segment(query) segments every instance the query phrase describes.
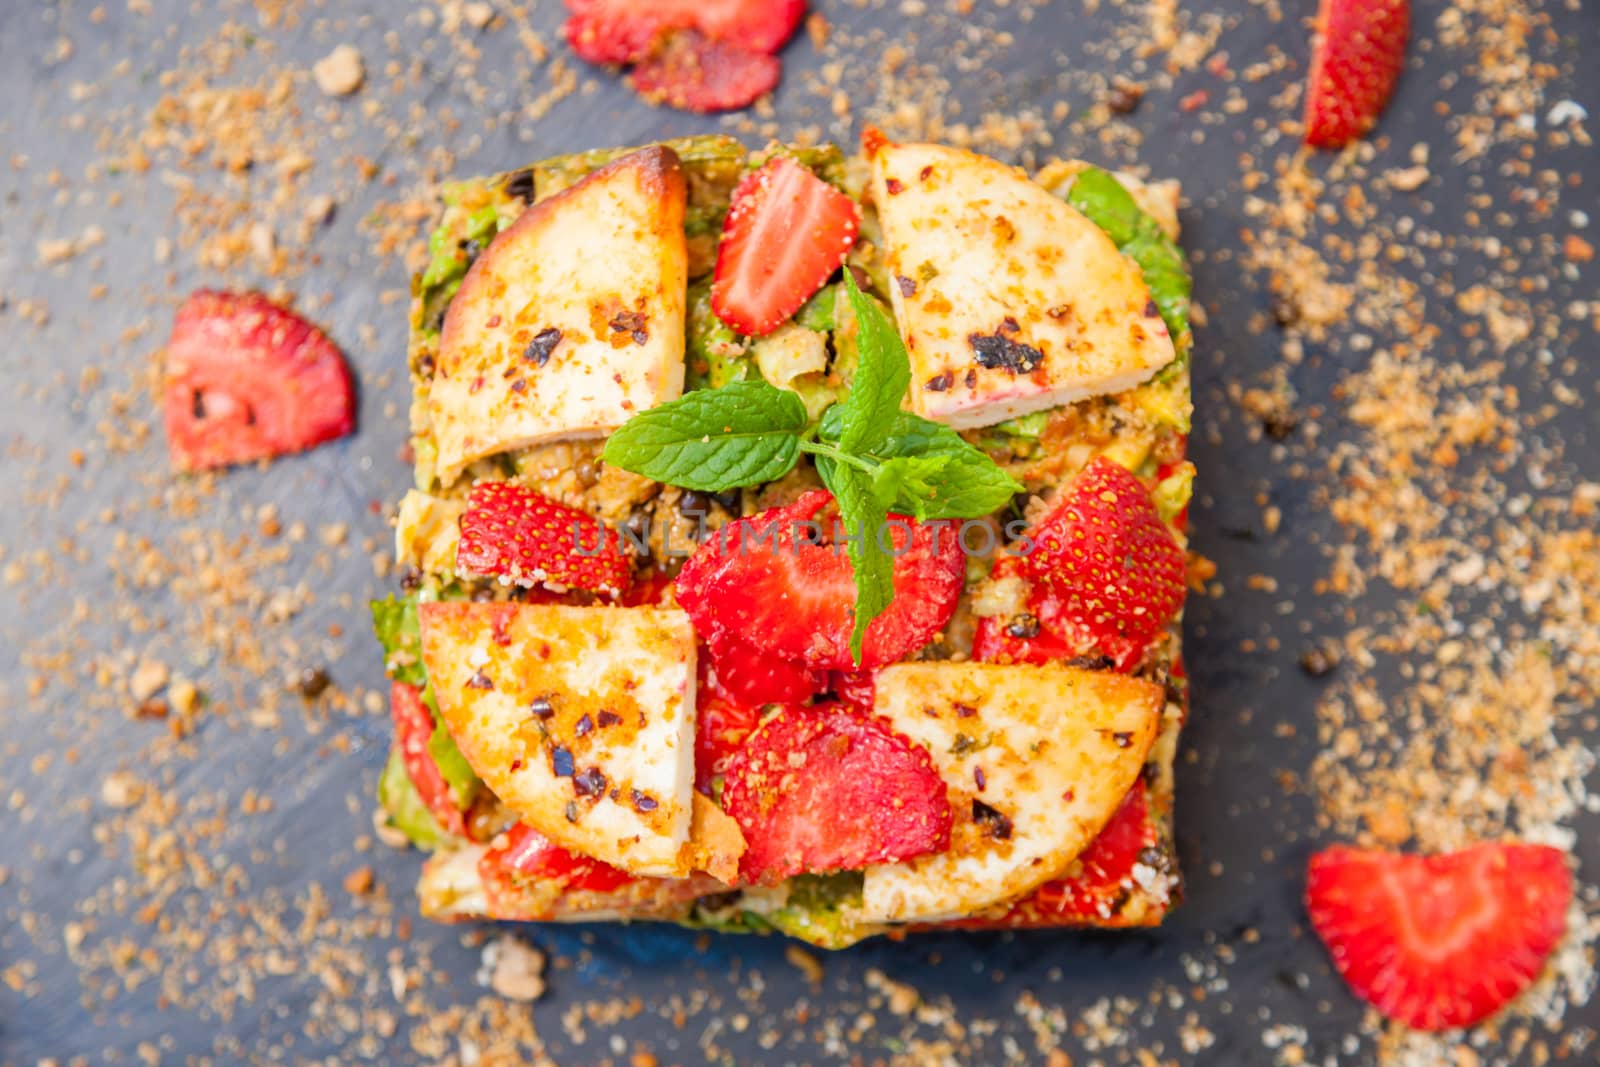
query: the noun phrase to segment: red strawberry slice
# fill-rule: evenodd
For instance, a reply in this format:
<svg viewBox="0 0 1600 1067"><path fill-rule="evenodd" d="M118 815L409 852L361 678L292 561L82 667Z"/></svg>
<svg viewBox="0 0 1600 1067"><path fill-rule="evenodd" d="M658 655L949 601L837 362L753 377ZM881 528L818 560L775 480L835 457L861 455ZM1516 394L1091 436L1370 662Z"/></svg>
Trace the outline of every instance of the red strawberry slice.
<svg viewBox="0 0 1600 1067"><path fill-rule="evenodd" d="M495 577L529 587L539 584L563 586L616 596L626 591L632 580L632 555L619 536L594 517L509 482L486 482L474 486L461 521L456 561L458 573L468 577Z"/></svg>
<svg viewBox="0 0 1600 1067"><path fill-rule="evenodd" d="M1314 855L1309 864L1306 896L1312 924L1328 948L1338 971L1357 995L1373 1004L1386 1016L1419 1030L1437 1031L1470 1026L1491 1015L1531 985L1563 935L1573 882L1565 853L1552 847L1517 843L1485 843L1447 854L1420 856L1338 846Z"/></svg>
<svg viewBox="0 0 1600 1067"><path fill-rule="evenodd" d="M753 883L772 884L796 874L860 869L870 864L897 862L948 848L952 817L945 784L933 767L929 754L879 723L833 704L785 710L762 725L728 765L723 794L724 809L741 825L747 844L740 873Z"/></svg>
<svg viewBox="0 0 1600 1067"><path fill-rule="evenodd" d="M635 65L631 77L633 88L648 102L700 113L708 113L745 108L776 88L781 76L781 63L773 56L709 38L693 30L679 30L666 35L655 49Z"/></svg>
<svg viewBox="0 0 1600 1067"><path fill-rule="evenodd" d="M733 634L769 654L818 670L870 670L898 659L930 642L951 618L964 583L964 559L945 537L943 550L934 553L934 529L901 516L890 517L905 526L890 527L896 548L902 550L894 565L895 594L889 607L867 627L859 666L852 661L850 642L856 597L853 573L843 545L828 544L835 520L822 512L832 503L832 495L820 490L806 493L790 506L772 509L731 524L709 540L686 562L676 582L678 603L687 611L703 638ZM824 543L812 543L812 533L822 536ZM911 545L904 545L906 529L911 531Z"/></svg>
<svg viewBox="0 0 1600 1067"><path fill-rule="evenodd" d="M696 30L705 37L755 54L775 54L797 29L806 9L805 0L565 0L570 16L562 30L569 44L582 59L595 64L640 62L649 56L662 36L673 30Z"/></svg>
<svg viewBox="0 0 1600 1067"><path fill-rule="evenodd" d="M761 336L772 332L798 310L840 266L860 231L860 209L850 198L789 157L777 156L744 178L734 192L719 246L711 297L714 314L744 335Z"/></svg>
<svg viewBox="0 0 1600 1067"><path fill-rule="evenodd" d="M391 713L401 754L409 776L421 799L446 831L458 835L466 834L463 814L456 804L441 772L428 749L428 742L434 732L434 721L418 687L396 681L391 684Z"/></svg>
<svg viewBox="0 0 1600 1067"><path fill-rule="evenodd" d="M1094 458L1065 492L1055 510L1028 535L1034 543L1024 569L1055 596L1042 596L1036 606L1040 624L1085 652L1097 646L1123 671L1134 665L1182 604L1185 590L1185 553L1161 519L1143 484L1123 467L1103 457Z"/></svg>
<svg viewBox="0 0 1600 1067"><path fill-rule="evenodd" d="M1316 22L1318 31L1310 69L1305 110L1305 143L1318 148L1339 148L1369 133L1387 104L1404 64L1410 25L1409 0L1321 0Z"/></svg>
<svg viewBox="0 0 1600 1067"><path fill-rule="evenodd" d="M758 707L770 703L802 703L821 691L826 683L826 673L765 652L728 630L715 628L706 636L712 671L711 683L733 700Z"/></svg>
<svg viewBox="0 0 1600 1067"><path fill-rule="evenodd" d="M829 672L829 689L844 704L864 714L872 714L875 703L875 674L870 671L857 671L853 672Z"/></svg>
<svg viewBox="0 0 1600 1067"><path fill-rule="evenodd" d="M191 295L178 310L166 353L164 411L170 459L175 468L188 471L214 468L297 452L350 433L354 426L354 389L342 353L323 332L294 313L258 294L200 290Z"/></svg>
<svg viewBox="0 0 1600 1067"><path fill-rule="evenodd" d="M725 774L730 760L760 724L764 708L731 699L708 684L697 692L695 765L696 769L696 788L709 795L714 779Z"/></svg>

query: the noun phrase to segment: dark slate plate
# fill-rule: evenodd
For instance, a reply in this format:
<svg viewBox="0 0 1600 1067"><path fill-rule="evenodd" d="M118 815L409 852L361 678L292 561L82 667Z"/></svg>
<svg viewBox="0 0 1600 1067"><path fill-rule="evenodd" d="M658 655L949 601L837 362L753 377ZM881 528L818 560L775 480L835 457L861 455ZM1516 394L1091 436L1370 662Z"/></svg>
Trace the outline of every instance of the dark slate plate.
<svg viewBox="0 0 1600 1067"><path fill-rule="evenodd" d="M1280 359L1267 272L1245 260L1246 172L1292 158L1296 138L1275 133L1297 97L1272 102L1302 78L1308 6L1217 1L1185 8L1181 26L1218 36L1207 65L1168 72L1169 52L1138 58L1147 15L1107 5L1015 2L958 19L906 16L899 5L820 3L837 27L831 55L797 40L771 118L716 120L645 108L613 80L578 69L583 89L534 117L553 67L533 61L519 25L560 54L555 0L522 15L501 2L493 31L439 29L454 4L78 4L17 1L0 6L0 140L12 161L0 161L0 297L5 395L0 607L0 786L11 807L0 825L0 1055L6 1063L135 1062L141 1045L164 1062L418 1062L490 1048L474 1019L507 1036L525 1009L497 1018L479 1000L480 931L409 922L417 855L352 847L369 830L370 795L388 740L386 716L360 713L362 692L383 684L363 602L388 590L367 559L388 537L378 506L404 491L404 265L373 250L375 226L425 178L499 170L562 151L727 128L752 141L810 126L841 138L820 83L829 62L860 123L913 91L885 89L879 59L896 41L948 83L919 79L921 98L977 127L984 112L1038 114L1057 151L1141 166L1185 181L1185 236L1210 324L1197 332L1194 547L1217 562L1227 595L1192 598L1186 625L1195 703L1180 772L1179 824L1189 899L1162 930L1124 934L933 935L826 956L822 984L811 986L777 941L614 926L522 931L561 961L531 1015L555 1060L592 1063L648 1048L664 1062L937 1062L940 1041L954 1062L1029 1062L1058 1041L1076 1063L1124 1063L1146 1048L1163 1062L1260 1063L1372 1061L1377 1047L1303 922L1302 865L1320 837L1304 778L1318 745L1313 709L1323 685L1295 668L1302 647L1396 606L1377 585L1352 602L1312 594L1342 534L1328 514L1321 451L1356 433L1336 412L1333 383L1360 358L1336 330L1291 371L1300 398L1327 411L1318 438L1271 447L1227 391L1257 383ZM107 428L153 418L146 373L178 296L201 284L271 284L250 266L206 270L184 243L158 264L156 240L226 230L238 220L176 215L185 180L202 193L270 198L272 163L233 178L157 150L148 173L112 166L164 93L163 70L210 68L217 86L265 84L274 69L298 71L346 40L366 54L370 77L360 96L330 103L299 75L297 132L271 132L269 146L309 138L317 164L299 191L334 195L338 212L305 246L310 257L284 284L343 345L361 374L361 432L312 454L226 475L212 492L169 491L159 434L113 449ZM1472 198L1515 205L1517 146L1453 162L1463 118L1494 103L1471 44L1445 43L1445 28L1491 26L1504 11L1479 4L1460 17L1422 3L1409 70L1375 144L1372 173L1408 166L1411 145L1430 145L1432 180L1413 199L1379 198L1380 219L1416 212L1451 237L1493 224L1505 243L1567 233L1572 209L1596 210L1594 148L1530 138L1531 163L1569 181L1559 210L1471 222ZM191 559L194 530L252 535L267 501L309 532L266 577L223 576L241 599L220 624L262 640L265 667L193 651L185 635L197 609L180 573L128 586L141 537L165 555ZM1560 485L1597 478L1591 335L1558 326L1546 361L1531 342L1510 353L1506 379L1540 403L1563 372L1581 396L1542 431L1565 445ZM1600 77L1578 57L1600 44L1595 17L1573 3L1540 10L1528 46L1544 65L1534 125L1560 100L1600 103ZM97 665L116 673L143 654L161 657L227 710L203 711L183 746L94 681ZM104 804L101 781L117 768L152 782L183 811L172 846L149 840L161 828ZM1149 82L1143 105L1102 140L1091 108L1113 73ZM301 665L325 666L353 707L302 706L282 677ZM389 991L394 960L419 973L410 1008L465 1013L433 1024L451 1039L436 1048ZM1436 299L1428 312L1445 358L1471 359L1472 316ZM1534 257L1551 308L1595 297L1593 269L1562 271ZM288 624L255 626L250 593L302 585L311 595ZM1600 1011L1586 1002L1567 1010L1568 1054L1590 1063ZM1488 277L1490 265L1466 250L1400 272L1452 272L1461 286ZM63 266L40 266L40 240L82 237L91 224L104 233ZM905 1018L886 1005L882 977L914 986L930 1008ZM341 880L370 864L385 896L353 903ZM175 848L188 856L170 894L143 881ZM1579 818L1577 854L1588 868L1600 857L1594 816ZM610 1002L620 1018L572 1025L581 1005ZM1008 152L1023 163L1051 154L1027 133ZM296 936L322 891L328 905L308 944ZM250 725L248 710L275 700L281 726ZM1277 532L1264 528L1257 493L1282 510ZM1218 51L1234 71L1282 58L1251 79L1220 72ZM196 49L232 41L229 70ZM126 988L116 976L129 964L155 974ZM323 544L320 529L345 524L344 545ZM1246 587L1252 573L1276 580L1272 594Z"/></svg>

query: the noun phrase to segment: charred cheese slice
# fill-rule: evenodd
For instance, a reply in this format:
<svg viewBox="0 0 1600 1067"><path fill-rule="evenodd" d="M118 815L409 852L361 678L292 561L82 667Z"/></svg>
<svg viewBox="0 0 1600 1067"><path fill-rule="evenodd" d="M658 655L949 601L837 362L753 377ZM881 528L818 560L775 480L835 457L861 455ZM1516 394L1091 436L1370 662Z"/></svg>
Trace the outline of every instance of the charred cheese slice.
<svg viewBox="0 0 1600 1067"><path fill-rule="evenodd" d="M562 847L640 875L679 877L687 874L693 768L696 655L695 635L687 615L678 610L497 603L425 603L420 609L423 660L444 721L466 760L508 809Z"/></svg>
<svg viewBox="0 0 1600 1067"><path fill-rule="evenodd" d="M1011 167L962 150L927 144L885 144L872 159L872 191L882 226L893 307L912 364L911 404L918 415L960 428L984 426L1096 395L1118 392L1139 384L1175 358L1174 347L1138 269L1092 221Z"/></svg>
<svg viewBox="0 0 1600 1067"><path fill-rule="evenodd" d="M876 675L875 711L903 735L927 748L946 783L955 817L950 850L903 863L868 867L864 882L863 922L904 922L966 917L1026 893L1060 875L1105 826L1140 773L1158 730L1165 695L1159 685L1124 675L1056 666L932 662L891 665Z"/></svg>
<svg viewBox="0 0 1600 1067"><path fill-rule="evenodd" d="M677 397L682 392L687 259L684 225L686 183L678 158L669 148L654 145L612 162L570 188L527 209L473 264L446 314L427 405L438 450L438 476L447 486L473 461L503 451L554 440L600 436L618 427L636 412Z"/></svg>

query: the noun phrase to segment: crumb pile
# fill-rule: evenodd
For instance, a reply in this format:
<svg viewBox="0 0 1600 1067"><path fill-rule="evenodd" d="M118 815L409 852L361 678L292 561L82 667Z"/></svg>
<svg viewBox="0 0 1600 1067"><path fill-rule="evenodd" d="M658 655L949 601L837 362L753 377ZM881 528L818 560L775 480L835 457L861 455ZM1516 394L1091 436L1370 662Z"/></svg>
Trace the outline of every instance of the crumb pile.
<svg viewBox="0 0 1600 1067"><path fill-rule="evenodd" d="M650 110L563 50L558 2L227 0L200 18L174 0L38 6L0 17L6 231L0 235L0 321L10 337L0 568L0 692L10 723L0 747L0 1010L18 1062L667 1063L710 1062L1073 1063L1590 1063L1595 1055L1594 960L1600 901L1584 868L1568 941L1550 974L1503 1017L1468 1034L1425 1039L1386 1028L1339 987L1298 909L1299 870L1312 843L1340 840L1429 849L1508 834L1561 845L1592 864L1600 800L1590 795L1600 675L1600 476L1593 445L1598 334L1591 120L1600 84L1581 64L1578 1L1468 0L1420 12L1399 98L1372 139L1330 157L1297 148L1306 47L1299 7L1261 2L877 0L821 4L788 52L780 93L747 113L711 119ZM850 142L866 122L1035 165L1059 152L1185 181L1185 245L1196 250L1196 544L1202 589L1189 609L1196 703L1179 808L1191 898L1166 931L1142 941L943 938L822 960L798 948L657 931L442 928L411 920L415 859L386 849L371 830L371 789L388 740L381 667L364 631L364 601L392 583L383 508L404 482L404 304L438 182L585 147L694 132ZM267 467L179 480L166 473L158 416L159 350L178 300L198 285L255 287L291 301L338 339L362 379L359 436Z"/></svg>

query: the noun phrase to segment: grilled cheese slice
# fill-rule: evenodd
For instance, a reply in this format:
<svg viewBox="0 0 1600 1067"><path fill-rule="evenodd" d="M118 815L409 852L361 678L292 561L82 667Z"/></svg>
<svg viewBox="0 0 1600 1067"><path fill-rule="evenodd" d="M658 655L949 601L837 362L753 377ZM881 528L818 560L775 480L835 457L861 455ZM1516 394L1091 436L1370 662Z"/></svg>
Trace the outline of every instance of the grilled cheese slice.
<svg viewBox="0 0 1600 1067"><path fill-rule="evenodd" d="M959 429L985 426L1093 396L1119 392L1143 382L1176 357L1172 341L1138 269L1092 221L1015 169L963 150L928 144L883 144L872 157L872 194L882 226L893 307L912 364L911 405L917 414Z"/></svg>
<svg viewBox="0 0 1600 1067"><path fill-rule="evenodd" d="M443 720L467 761L510 811L560 846L642 876L681 877L689 874L688 842L692 809L696 659L695 634L686 614L677 610L637 607L583 607L513 603L437 602L420 606L423 659Z"/></svg>
<svg viewBox="0 0 1600 1067"><path fill-rule="evenodd" d="M1158 731L1164 699L1161 686L1125 675L1056 666L931 662L890 665L876 676L875 711L903 735L926 748L947 785L955 819L949 851L866 869L861 917L864 922L923 922L968 917L1027 893L1061 874L1107 824L1140 773Z"/></svg>
<svg viewBox="0 0 1600 1067"><path fill-rule="evenodd" d="M685 230L686 181L677 156L665 146L652 146L605 165L569 189L532 206L496 238L472 266L447 311L427 402L442 484L450 485L469 463L496 453L555 440L604 436L639 411L679 396L682 390L687 267Z"/></svg>

